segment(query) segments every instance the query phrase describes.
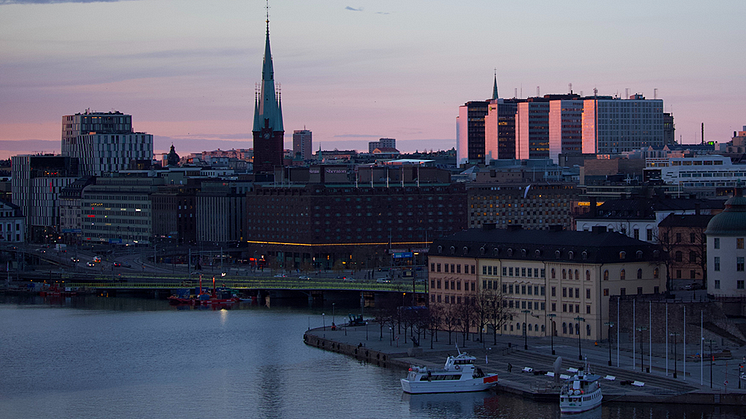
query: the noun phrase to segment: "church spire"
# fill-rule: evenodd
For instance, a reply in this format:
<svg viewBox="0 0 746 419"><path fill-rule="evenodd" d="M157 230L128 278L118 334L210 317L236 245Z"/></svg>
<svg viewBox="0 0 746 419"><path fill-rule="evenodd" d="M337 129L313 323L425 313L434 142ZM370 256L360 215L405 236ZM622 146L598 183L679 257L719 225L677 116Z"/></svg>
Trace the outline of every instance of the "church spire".
<svg viewBox="0 0 746 419"><path fill-rule="evenodd" d="M494 77L494 81L493 88L492 99L494 100L499 98L498 94L498 90L496 74L496 70L495 68Z"/></svg>
<svg viewBox="0 0 746 419"><path fill-rule="evenodd" d="M255 111L255 115L253 127L253 131L256 132L266 128L270 128L274 131L284 131L281 111L275 89L273 64L270 45L269 28L269 17L268 10L269 6L267 4L266 35L262 72L262 81L260 85L259 99L257 103L258 107Z"/></svg>

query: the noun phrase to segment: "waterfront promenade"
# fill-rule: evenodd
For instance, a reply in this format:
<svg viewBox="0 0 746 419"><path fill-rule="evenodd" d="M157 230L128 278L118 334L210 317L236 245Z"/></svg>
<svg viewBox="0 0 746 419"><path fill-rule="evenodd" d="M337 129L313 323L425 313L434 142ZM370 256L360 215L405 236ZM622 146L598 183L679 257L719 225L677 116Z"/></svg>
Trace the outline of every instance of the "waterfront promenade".
<svg viewBox="0 0 746 419"><path fill-rule="evenodd" d="M437 341L431 342L429 337L421 339L420 346L415 348L409 338L404 343L404 335L386 326L381 337L381 330L377 324L371 323L366 326L342 327L332 330L330 326L310 329L304 334L304 340L308 345L345 354L386 368L401 368L404 378L404 369L413 364L441 368L448 354L457 354L455 342L458 336L460 350L476 356L480 367L487 372L499 374L498 391L509 392L539 401L557 402L560 384L543 372L553 371L553 365L558 357L562 357L561 374L572 375L567 369L580 367L584 364L579 359L578 340L554 337L553 345L556 355L552 356L552 340L548 337L529 337L526 350L523 337L498 336L496 346L491 335L485 335L485 342L469 341L463 346L461 334L453 333L450 346L447 332L439 332ZM662 356L653 356L651 372L642 372L639 352L634 363L631 352L621 350L617 361L616 348L612 345L612 367L608 366L609 358L609 346L581 340L581 353L590 363L593 373L613 379L601 378L605 402L672 403L742 405L746 403L746 389L739 389L738 376L739 363L746 354L746 350L731 347L732 360L715 360L712 366L712 388L710 388L710 364L707 360L702 364L690 360L684 365L679 352L677 366L677 378L673 378L674 364L673 356L668 361L668 376L666 370L665 348L661 348ZM645 368L649 367L650 357L645 347ZM693 346L690 355L695 353ZM710 354L707 347L705 355Z"/></svg>

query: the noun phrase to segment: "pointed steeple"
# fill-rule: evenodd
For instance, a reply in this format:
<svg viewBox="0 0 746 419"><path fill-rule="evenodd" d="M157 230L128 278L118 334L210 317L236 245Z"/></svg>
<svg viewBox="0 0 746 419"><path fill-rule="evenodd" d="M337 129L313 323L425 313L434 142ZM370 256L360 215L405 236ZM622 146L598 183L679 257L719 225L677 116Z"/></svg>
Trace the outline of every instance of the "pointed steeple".
<svg viewBox="0 0 746 419"><path fill-rule="evenodd" d="M494 78L493 91L492 95L492 99L494 100L499 98L498 93L497 81L496 74L496 70L495 68Z"/></svg>
<svg viewBox="0 0 746 419"><path fill-rule="evenodd" d="M256 104L253 131L257 132L265 128L271 128L272 131L284 131L281 111L276 94L274 79L274 74L269 35L269 19L267 16L266 25L266 37L262 73L262 80L258 99Z"/></svg>

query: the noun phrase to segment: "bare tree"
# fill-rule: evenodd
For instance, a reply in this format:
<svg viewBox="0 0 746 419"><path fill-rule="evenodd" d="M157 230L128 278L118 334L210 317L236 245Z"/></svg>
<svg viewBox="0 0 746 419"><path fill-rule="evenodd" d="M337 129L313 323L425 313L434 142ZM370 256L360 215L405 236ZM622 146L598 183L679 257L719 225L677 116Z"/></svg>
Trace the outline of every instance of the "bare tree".
<svg viewBox="0 0 746 419"><path fill-rule="evenodd" d="M466 342L472 326L474 325L475 319L475 306L474 302L476 298L465 296L462 303L455 306L458 319L457 323L458 329L462 334L462 343L463 347L466 347Z"/></svg>
<svg viewBox="0 0 746 419"><path fill-rule="evenodd" d="M453 304L447 304L440 306L442 315L441 319L441 324L448 333L448 342L450 346L452 343L452 333L457 330L458 315L456 312L456 306Z"/></svg>
<svg viewBox="0 0 746 419"><path fill-rule="evenodd" d="M429 308L428 318L428 326L430 330L431 349L433 349L433 340L437 340L437 334L438 330L442 324L443 314L443 309L442 305L438 304L431 304Z"/></svg>
<svg viewBox="0 0 746 419"><path fill-rule="evenodd" d="M505 298L501 291L497 289L488 290L484 291L481 296L486 323L492 326L493 338L493 344L497 344L497 332L502 329L510 317L510 313Z"/></svg>

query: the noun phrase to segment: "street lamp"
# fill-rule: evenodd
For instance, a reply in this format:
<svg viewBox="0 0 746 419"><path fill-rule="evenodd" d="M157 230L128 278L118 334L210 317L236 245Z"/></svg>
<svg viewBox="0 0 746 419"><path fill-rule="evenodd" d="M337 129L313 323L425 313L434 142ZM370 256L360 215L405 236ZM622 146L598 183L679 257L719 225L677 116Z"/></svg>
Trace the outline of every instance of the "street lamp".
<svg viewBox="0 0 746 419"><path fill-rule="evenodd" d="M579 356L579 360L583 360L581 348L581 338L580 321L585 322L585 319L582 317L577 317L573 319L577 322L576 332L578 335L578 344Z"/></svg>
<svg viewBox="0 0 746 419"><path fill-rule="evenodd" d="M669 335L674 337L674 368L673 377L677 379L677 347L676 349L677 343L677 336L680 334L677 332L673 332Z"/></svg>
<svg viewBox="0 0 746 419"><path fill-rule="evenodd" d="M709 343L710 351L710 356L709 354L710 362L710 387L713 388L712 376L713 362L714 359L712 349L712 345L715 341L711 339L707 339L709 340L705 340L705 343Z"/></svg>
<svg viewBox="0 0 746 419"><path fill-rule="evenodd" d="M555 351L553 345L553 338L555 331L555 322L554 318L556 317L556 314L547 314L546 317L549 317L551 322L550 338L551 346L551 351L552 355L555 355Z"/></svg>
<svg viewBox="0 0 746 419"><path fill-rule="evenodd" d="M644 333L641 332L647 331L647 327L643 326L641 327L637 327L636 330L640 332L641 336L640 342L641 354L641 372L645 372L644 363L644 348L643 343Z"/></svg>
<svg viewBox="0 0 746 419"><path fill-rule="evenodd" d="M332 315L333 317L332 322L332 326L335 326L335 314L334 316L335 310L335 304L333 301L332 306Z"/></svg>
<svg viewBox="0 0 746 419"><path fill-rule="evenodd" d="M322 313L322 319L323 329L325 332L325 313Z"/></svg>
<svg viewBox="0 0 746 419"><path fill-rule="evenodd" d="M612 335L611 330L613 326L614 328L615 323L613 322L606 322L605 325L608 325L609 330L608 335L609 356L608 366L612 366L612 361L611 356L612 358L611 338Z"/></svg>
<svg viewBox="0 0 746 419"><path fill-rule="evenodd" d="M527 339L527 316L530 311L531 310L521 310L524 315L524 321L522 329L523 330L524 340L524 350L528 350Z"/></svg>

